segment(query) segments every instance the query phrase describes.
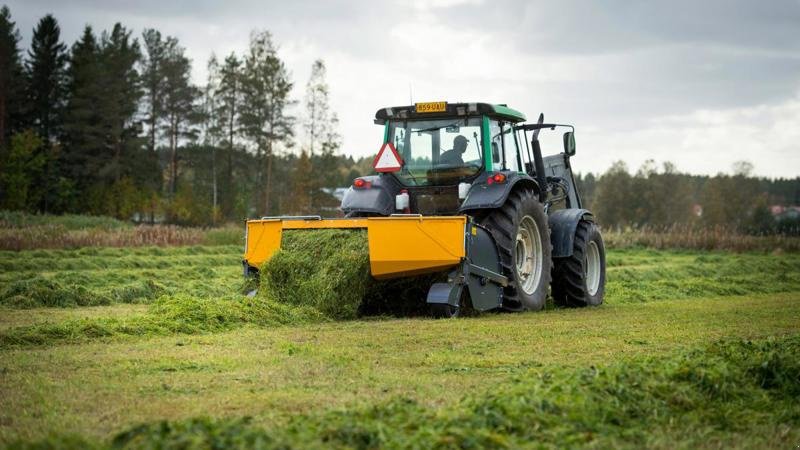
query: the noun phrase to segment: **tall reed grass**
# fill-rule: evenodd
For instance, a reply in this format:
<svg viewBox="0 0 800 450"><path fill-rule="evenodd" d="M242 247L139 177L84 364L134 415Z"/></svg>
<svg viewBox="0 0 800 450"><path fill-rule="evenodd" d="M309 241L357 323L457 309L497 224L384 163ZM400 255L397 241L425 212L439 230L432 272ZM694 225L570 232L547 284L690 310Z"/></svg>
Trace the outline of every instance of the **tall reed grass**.
<svg viewBox="0 0 800 450"><path fill-rule="evenodd" d="M190 228L171 225L144 225L108 229L104 228L70 229L60 224L48 224L24 227L0 228L0 250L67 249L86 247L130 247L155 246L220 245L241 244L243 240L243 227L230 226L225 228L207 230L199 228Z"/></svg>
<svg viewBox="0 0 800 450"><path fill-rule="evenodd" d="M607 229L603 231L603 237L606 247L614 249L638 248L703 250L722 250L738 252L796 252L800 251L800 237L780 235L748 235L739 233L723 227L697 227L680 224L676 224L668 227L648 227Z"/></svg>

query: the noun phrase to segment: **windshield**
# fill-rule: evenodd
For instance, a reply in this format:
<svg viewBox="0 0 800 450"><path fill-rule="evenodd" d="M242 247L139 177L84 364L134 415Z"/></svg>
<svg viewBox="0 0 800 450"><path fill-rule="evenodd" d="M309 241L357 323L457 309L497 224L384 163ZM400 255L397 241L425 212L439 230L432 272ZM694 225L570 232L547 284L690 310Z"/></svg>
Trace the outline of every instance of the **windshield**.
<svg viewBox="0 0 800 450"><path fill-rule="evenodd" d="M482 153L480 149L481 125L481 118L463 118L459 119L419 120L390 123L389 137L404 161L402 170L394 174L404 185L413 186L456 184L479 173L483 165Z"/></svg>

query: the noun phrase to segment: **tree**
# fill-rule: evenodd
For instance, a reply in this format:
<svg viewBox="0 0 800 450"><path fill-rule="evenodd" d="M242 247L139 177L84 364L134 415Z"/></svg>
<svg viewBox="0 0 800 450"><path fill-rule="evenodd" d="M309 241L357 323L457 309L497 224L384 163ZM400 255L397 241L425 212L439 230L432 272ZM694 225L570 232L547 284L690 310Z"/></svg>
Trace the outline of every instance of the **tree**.
<svg viewBox="0 0 800 450"><path fill-rule="evenodd" d="M265 31L251 34L249 51L245 61L242 81L243 101L241 107L240 122L246 135L255 146L258 159L263 161L263 169L258 172L257 183L264 186L257 210L262 210L268 215L271 210L270 198L271 194L272 168L274 154L278 144L290 145L293 134L294 118L285 111L293 103L288 97L292 87L288 72L282 60L278 57L269 32Z"/></svg>
<svg viewBox="0 0 800 450"><path fill-rule="evenodd" d="M715 226L722 226L734 230L743 231L751 221L751 216L757 203L759 191L758 180L747 175L752 171L752 164L741 161L733 164L734 176L719 174L707 181L704 187L702 198L703 210L703 221L706 225Z"/></svg>
<svg viewBox="0 0 800 450"><path fill-rule="evenodd" d="M152 168L148 165L143 153L143 143L139 136L140 123L136 119L142 94L139 76L136 67L141 55L137 39L131 39L131 33L117 22L110 33L104 32L102 36L99 54L102 75L97 83L102 92L97 107L102 118L102 131L104 138L104 148L97 158L100 166L98 177L104 185L118 184L126 176L132 177L136 185L141 187L145 179L150 176ZM115 205L106 203L103 209L111 213L126 210ZM115 199L121 204L127 199Z"/></svg>
<svg viewBox="0 0 800 450"><path fill-rule="evenodd" d="M164 75L163 100L164 123L162 128L168 139L170 151L170 171L169 192L170 198L176 194L178 171L178 148L182 139L188 138L192 139L197 136L197 129L193 127L200 119L196 103L200 95L199 89L190 83L191 71L191 62L184 54L184 49L176 44L167 54L162 66Z"/></svg>
<svg viewBox="0 0 800 450"><path fill-rule="evenodd" d="M0 208L12 210L23 210L31 204L39 203L37 198L31 198L31 186L38 182L46 162L45 155L37 151L42 145L42 141L31 129L17 134L12 137L9 150L0 161L0 185L5 194L0 202Z"/></svg>
<svg viewBox="0 0 800 450"><path fill-rule="evenodd" d="M664 162L661 173L655 173L648 181L650 185L647 191L646 203L650 210L648 221L651 225L670 226L679 223L688 223L692 218L692 212L693 200L691 187L686 176L678 172L676 166L670 162Z"/></svg>
<svg viewBox="0 0 800 450"><path fill-rule="evenodd" d="M61 123L66 91L66 66L67 60L66 45L60 41L60 28L56 20L52 15L48 14L41 19L34 30L26 67L29 80L28 89L28 98L32 108L32 119L38 133L46 143L52 143L57 138Z"/></svg>
<svg viewBox="0 0 800 450"><path fill-rule="evenodd" d="M215 100L214 127L217 133L225 139L225 175L222 181L222 214L227 218L231 218L234 202L233 163L235 148L235 140L238 133L237 122L239 120L242 91L241 84L242 72L240 60L233 53L226 57L222 66L218 66L218 85L214 94Z"/></svg>
<svg viewBox="0 0 800 450"><path fill-rule="evenodd" d="M322 187L334 187L338 184L339 174L338 160L334 154L340 144L339 136L337 131L338 119L336 114L330 110L329 99L329 88L325 78L326 74L326 69L323 61L318 59L313 63L310 77L306 86L306 95L305 99L306 115L304 126L307 137L307 146L312 164L311 170L305 175L311 178L312 182L310 186L312 203L315 208L326 206L332 206L332 197L321 190ZM315 158L314 151L319 151L319 156Z"/></svg>
<svg viewBox="0 0 800 450"><path fill-rule="evenodd" d="M55 189L58 184L59 172L57 165L57 142L60 136L66 95L66 66L67 60L66 45L60 41L60 28L55 18L49 14L41 18L34 30L26 66L27 86L27 100L31 109L32 124L44 142L40 151L44 153L46 161L46 169L38 188L42 190L40 210L48 212L50 202L59 192Z"/></svg>
<svg viewBox="0 0 800 450"><path fill-rule="evenodd" d="M207 66L208 75L206 85L202 90L202 100L201 109L203 140L204 145L211 149L212 194L212 222L215 223L219 217L218 194L217 151L217 142L220 134L215 122L214 118L217 114L218 107L216 93L219 88L219 66L215 55L212 53Z"/></svg>
<svg viewBox="0 0 800 450"><path fill-rule="evenodd" d="M97 174L102 167L100 155L104 152L106 143L103 112L98 106L102 104L103 93L100 84L102 73L99 44L91 27L86 26L80 39L72 46L68 74L68 92L66 109L64 119L64 148L62 165L64 175L76 181L79 192L86 189L97 181Z"/></svg>
<svg viewBox="0 0 800 450"><path fill-rule="evenodd" d="M164 69L165 60L177 45L177 41L170 37L163 39L161 33L154 29L145 29L142 35L145 52L141 64L141 75L144 93L143 97L146 109L145 121L148 126L148 149L152 152L156 152L156 143L159 126L163 113L163 94L165 78Z"/></svg>
<svg viewBox="0 0 800 450"><path fill-rule="evenodd" d="M326 73L326 68L323 61L319 59L313 63L310 77L306 86L306 96L305 100L306 110L306 119L304 125L307 135L309 156L313 158L315 150L319 149L321 143L322 150L334 151L339 146L337 129L338 121L337 115L330 111L329 98L329 88L325 79Z"/></svg>
<svg viewBox="0 0 800 450"><path fill-rule="evenodd" d="M732 168L734 176L750 177L754 169L754 165L750 162L745 160L740 160L732 163Z"/></svg>
<svg viewBox="0 0 800 450"><path fill-rule="evenodd" d="M616 161L599 179L594 205L600 223L609 226L617 226L630 224L635 221L634 209L635 201L633 189L633 181L628 171L627 165L622 161Z"/></svg>
<svg viewBox="0 0 800 450"><path fill-rule="evenodd" d="M21 39L15 23L11 21L10 9L4 5L0 10L0 148L4 147L9 136L18 130L22 115L23 99L21 94L24 90L24 73L20 58L18 44Z"/></svg>
<svg viewBox="0 0 800 450"><path fill-rule="evenodd" d="M301 150L301 154L295 166L292 177L291 206L291 214L306 215L312 213L312 201L311 190L314 185L313 179L310 175L311 169L311 162L307 152Z"/></svg>

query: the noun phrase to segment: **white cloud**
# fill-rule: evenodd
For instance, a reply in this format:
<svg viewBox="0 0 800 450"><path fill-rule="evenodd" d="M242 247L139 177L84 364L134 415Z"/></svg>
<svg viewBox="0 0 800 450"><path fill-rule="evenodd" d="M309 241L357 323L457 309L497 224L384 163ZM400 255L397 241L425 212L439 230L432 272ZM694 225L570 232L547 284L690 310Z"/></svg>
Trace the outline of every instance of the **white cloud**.
<svg viewBox="0 0 800 450"><path fill-rule="evenodd" d="M800 173L800 92L793 97L779 104L763 104L750 107L712 110L700 109L687 114L666 116L648 119L642 128L630 130L605 130L601 128L591 128L582 133L578 130L580 142L578 155L575 160L576 170L597 172L606 168L615 160L624 160L633 171L649 158L659 162L670 161L675 162L680 170L688 172L714 174L720 172L730 173L732 163L739 160L747 160L754 163L756 174L780 177L797 177Z"/></svg>

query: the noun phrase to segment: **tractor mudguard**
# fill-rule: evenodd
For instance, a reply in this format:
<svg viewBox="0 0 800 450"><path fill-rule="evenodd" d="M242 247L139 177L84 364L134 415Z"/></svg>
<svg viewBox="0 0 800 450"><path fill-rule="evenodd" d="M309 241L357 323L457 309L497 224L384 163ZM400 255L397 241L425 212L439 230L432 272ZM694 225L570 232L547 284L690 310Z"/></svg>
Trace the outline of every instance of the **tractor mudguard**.
<svg viewBox="0 0 800 450"><path fill-rule="evenodd" d="M505 202L511 191L517 186L523 186L531 189L538 193L539 189L538 182L528 175L509 171L502 171L501 173L507 176L505 183L497 183L487 184L488 175L478 177L471 187L466 198L459 209L460 214L471 210L486 209L493 209L501 207Z"/></svg>
<svg viewBox="0 0 800 450"><path fill-rule="evenodd" d="M592 213L585 209L574 208L558 210L550 214L548 219L550 230L551 243L553 248L552 253L552 257L568 257L572 255L574 239L578 223L582 220L594 221Z"/></svg>
<svg viewBox="0 0 800 450"><path fill-rule="evenodd" d="M351 186L346 192L342 201L341 208L344 213L370 213L383 216L387 216L395 212L395 195L399 191L400 187L396 180L390 176L384 176L377 175L360 177L371 184L371 187L363 189L356 189Z"/></svg>

